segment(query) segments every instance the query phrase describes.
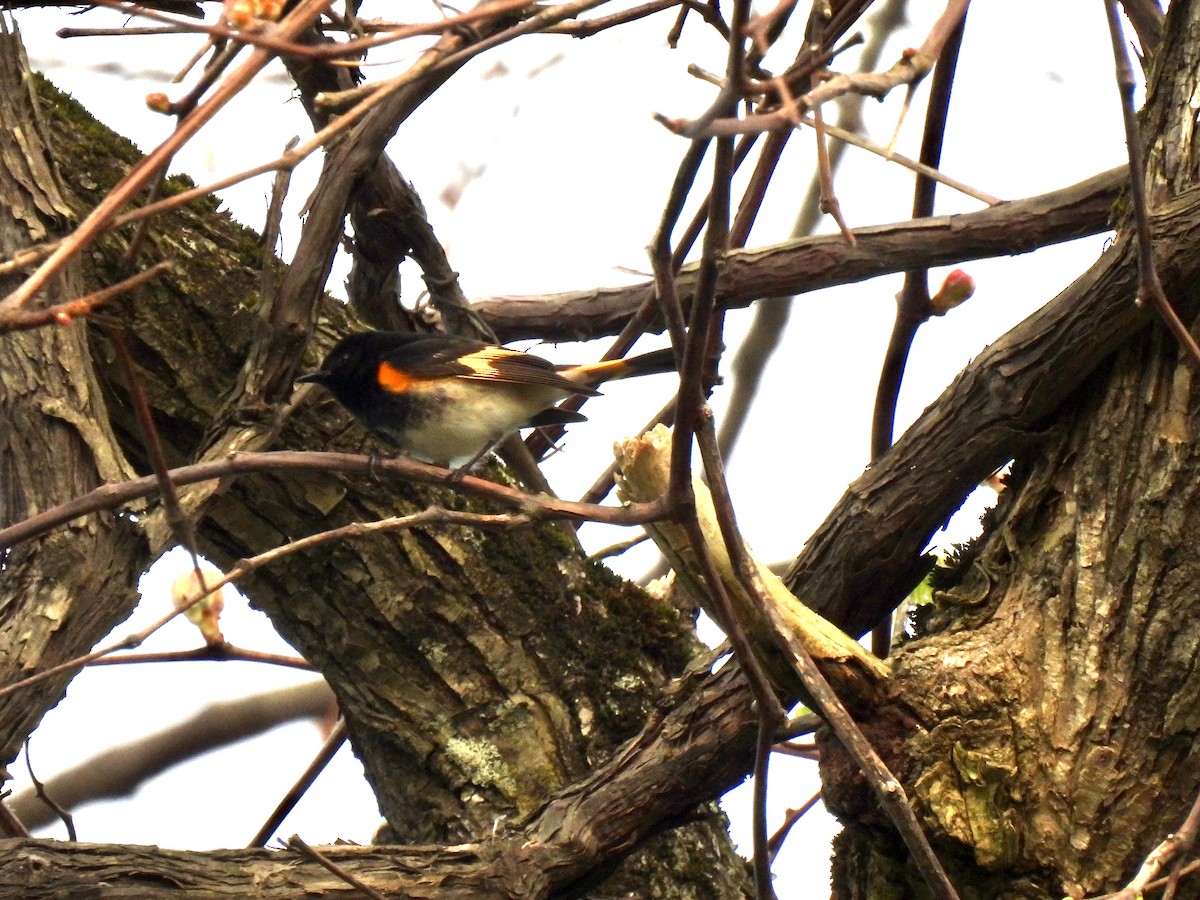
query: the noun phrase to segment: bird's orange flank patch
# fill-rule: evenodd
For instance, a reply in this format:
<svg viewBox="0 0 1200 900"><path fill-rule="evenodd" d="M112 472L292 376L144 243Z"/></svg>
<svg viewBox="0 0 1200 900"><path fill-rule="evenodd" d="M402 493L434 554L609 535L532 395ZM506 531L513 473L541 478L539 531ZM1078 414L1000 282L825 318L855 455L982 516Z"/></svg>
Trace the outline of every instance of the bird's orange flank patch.
<svg viewBox="0 0 1200 900"><path fill-rule="evenodd" d="M380 362L376 375L377 382L383 389L393 393L402 393L410 388L415 380L412 376L386 362Z"/></svg>

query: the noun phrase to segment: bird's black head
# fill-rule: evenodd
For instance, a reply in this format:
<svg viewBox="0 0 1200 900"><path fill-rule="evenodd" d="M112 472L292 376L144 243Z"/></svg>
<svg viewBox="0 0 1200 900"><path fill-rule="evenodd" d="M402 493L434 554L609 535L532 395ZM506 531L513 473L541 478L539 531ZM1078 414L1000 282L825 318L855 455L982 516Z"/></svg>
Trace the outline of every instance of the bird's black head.
<svg viewBox="0 0 1200 900"><path fill-rule="evenodd" d="M314 383L324 386L346 407L358 415L363 401L377 388L376 375L380 361L392 350L412 340L418 336L395 332L370 331L350 335L338 341L327 356L319 369L296 378L296 383Z"/></svg>

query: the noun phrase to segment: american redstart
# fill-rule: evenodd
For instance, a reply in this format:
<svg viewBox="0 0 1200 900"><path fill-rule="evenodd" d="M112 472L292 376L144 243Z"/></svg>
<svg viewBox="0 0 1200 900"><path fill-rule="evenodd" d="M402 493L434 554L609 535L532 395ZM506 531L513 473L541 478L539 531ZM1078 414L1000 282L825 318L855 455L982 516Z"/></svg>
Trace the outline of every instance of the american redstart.
<svg viewBox="0 0 1200 900"><path fill-rule="evenodd" d="M596 386L610 380L675 370L674 354L669 348L630 358L579 365L556 365L535 355L463 337L383 331L350 334L336 343L319 370L301 376L295 381L324 385L337 400L372 432L407 455L429 462L456 467L464 471L507 435L521 428L553 425L586 420L581 413L554 408L554 404L572 395L597 396Z"/></svg>

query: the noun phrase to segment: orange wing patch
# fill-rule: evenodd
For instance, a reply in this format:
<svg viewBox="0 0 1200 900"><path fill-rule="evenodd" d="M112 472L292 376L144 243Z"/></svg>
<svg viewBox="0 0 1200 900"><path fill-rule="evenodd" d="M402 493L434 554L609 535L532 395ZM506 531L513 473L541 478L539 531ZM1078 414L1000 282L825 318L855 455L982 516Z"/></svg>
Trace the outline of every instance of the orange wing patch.
<svg viewBox="0 0 1200 900"><path fill-rule="evenodd" d="M403 393L411 387L415 380L412 376L385 361L379 364L376 375L377 382L382 389L397 394Z"/></svg>

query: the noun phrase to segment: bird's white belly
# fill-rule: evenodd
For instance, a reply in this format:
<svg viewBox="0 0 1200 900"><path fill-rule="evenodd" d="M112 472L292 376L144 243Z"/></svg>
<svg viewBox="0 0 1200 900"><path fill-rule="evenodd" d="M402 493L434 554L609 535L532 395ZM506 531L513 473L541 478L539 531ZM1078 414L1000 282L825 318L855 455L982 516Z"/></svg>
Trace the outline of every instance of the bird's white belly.
<svg viewBox="0 0 1200 900"><path fill-rule="evenodd" d="M566 392L540 386L500 384L463 379L430 389L421 401L432 405L423 421L409 433L404 449L409 455L427 462L457 467L470 462L501 439L519 428L540 411L565 396Z"/></svg>

